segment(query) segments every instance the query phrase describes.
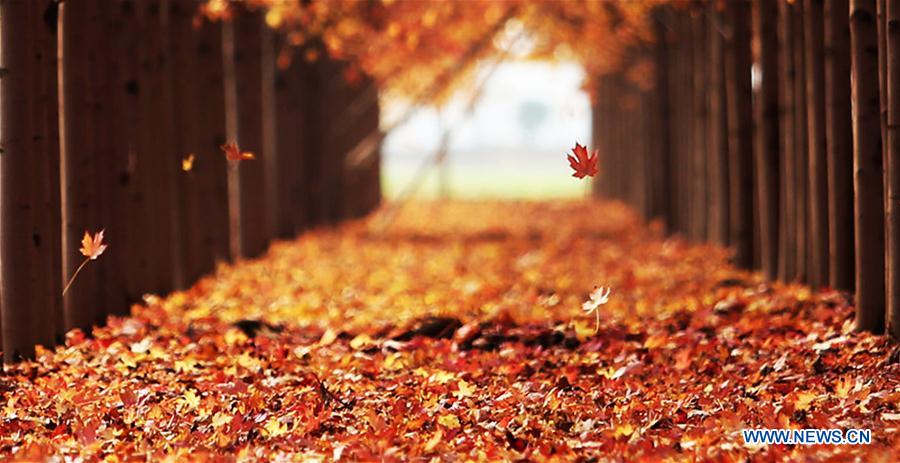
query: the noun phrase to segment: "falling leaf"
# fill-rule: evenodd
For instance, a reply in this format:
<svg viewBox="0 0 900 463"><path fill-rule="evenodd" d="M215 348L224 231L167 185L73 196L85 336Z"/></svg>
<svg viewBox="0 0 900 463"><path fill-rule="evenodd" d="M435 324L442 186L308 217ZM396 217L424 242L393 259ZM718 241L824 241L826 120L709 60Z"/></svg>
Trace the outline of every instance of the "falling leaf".
<svg viewBox="0 0 900 463"><path fill-rule="evenodd" d="M572 169L574 170L573 177L582 178L586 176L593 177L598 173L598 167L599 159L597 149L592 153L588 152L585 146L576 143L575 148L571 149L574 155L568 155L568 160Z"/></svg>
<svg viewBox="0 0 900 463"><path fill-rule="evenodd" d="M242 152L239 148L237 144L233 142L228 143L224 144L220 147L225 154L227 161L238 162L246 160L251 160L255 159L255 155L251 152Z"/></svg>
<svg viewBox="0 0 900 463"><path fill-rule="evenodd" d="M582 304L582 310L589 314L593 312L596 314L595 333L599 331L600 322L599 307L600 306L608 303L609 297L611 293L611 288L607 287L595 287L589 296L590 299Z"/></svg>
<svg viewBox="0 0 900 463"><path fill-rule="evenodd" d="M195 156L192 152L186 156L186 157L182 159L182 170L186 172L188 172L192 170L195 160Z"/></svg>
<svg viewBox="0 0 900 463"><path fill-rule="evenodd" d="M107 249L107 245L103 243L105 230L101 230L92 236L86 230L82 240L82 244L80 251L84 256L91 260L96 260Z"/></svg>

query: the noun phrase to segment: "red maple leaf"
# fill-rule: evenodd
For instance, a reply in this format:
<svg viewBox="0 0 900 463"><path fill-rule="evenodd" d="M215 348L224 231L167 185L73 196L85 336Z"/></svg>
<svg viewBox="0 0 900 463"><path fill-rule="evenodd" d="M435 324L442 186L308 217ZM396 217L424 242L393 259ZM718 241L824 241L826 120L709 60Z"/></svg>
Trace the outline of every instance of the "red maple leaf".
<svg viewBox="0 0 900 463"><path fill-rule="evenodd" d="M250 152L242 152L236 143L232 142L223 144L220 148L225 154L227 160L230 161L237 162L245 160L251 160L255 159L254 153Z"/></svg>
<svg viewBox="0 0 900 463"><path fill-rule="evenodd" d="M573 177L582 178L586 176L593 177L598 173L598 153L596 149L592 154L588 152L585 146L581 145L576 142L576 146L572 150L574 157L568 154L568 158L570 165L574 170Z"/></svg>

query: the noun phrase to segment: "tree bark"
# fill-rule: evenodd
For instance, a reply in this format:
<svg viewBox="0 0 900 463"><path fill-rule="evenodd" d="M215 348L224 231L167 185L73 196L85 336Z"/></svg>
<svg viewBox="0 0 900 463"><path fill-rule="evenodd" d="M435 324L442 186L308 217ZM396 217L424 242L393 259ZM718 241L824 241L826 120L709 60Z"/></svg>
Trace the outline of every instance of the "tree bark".
<svg viewBox="0 0 900 463"><path fill-rule="evenodd" d="M344 173L344 161L346 154L341 148L341 135L336 128L341 112L338 103L344 99L339 81L342 77L342 64L324 56L320 60L318 71L319 84L324 101L335 103L322 105L321 117L325 127L321 154L318 158L321 178L320 216L324 224L335 225L343 216L342 208L345 182Z"/></svg>
<svg viewBox="0 0 900 463"><path fill-rule="evenodd" d="M179 129L176 133L176 153L183 159L193 156L192 166L178 173L182 205L180 221L184 224L180 252L184 260L184 286L188 285L214 270L217 262L228 259L228 223L226 161L219 147L225 142L223 69L220 24L203 21L197 28L193 24L197 4L191 0L175 0L172 5L170 26L173 63L171 77L175 98L180 104L180 109L173 114L176 125Z"/></svg>
<svg viewBox="0 0 900 463"><path fill-rule="evenodd" d="M878 78L878 42L876 8L876 0L851 0L850 5L852 108L854 162L856 269L856 321L858 329L879 333L883 331L885 319L884 226L883 217L884 209L880 106Z"/></svg>
<svg viewBox="0 0 900 463"><path fill-rule="evenodd" d="M753 148L752 91L750 78L751 66L750 31L750 4L744 1L727 2L726 11L726 86L729 135L730 231L730 243L735 248L734 264L747 269L752 265L753 255L753 190L752 186L753 158Z"/></svg>
<svg viewBox="0 0 900 463"><path fill-rule="evenodd" d="M797 253L797 270L798 280L805 283L809 281L809 270L811 266L811 255L808 244L809 240L810 218L809 183L807 155L809 143L807 130L806 77L803 2L794 2L793 28L795 41L794 56L796 75L794 91L795 104L794 102L795 114L794 125L795 135L794 182L796 195L797 221L796 233Z"/></svg>
<svg viewBox="0 0 900 463"><path fill-rule="evenodd" d="M791 3L782 0L778 2L779 8L779 71L781 82L779 89L779 104L781 108L780 132L781 146L781 169L780 176L781 190L780 194L781 210L779 248L779 280L789 281L796 277L796 199L794 179L795 154L794 137L794 122L795 114L793 89L796 73L793 56L794 34L792 21L793 7Z"/></svg>
<svg viewBox="0 0 900 463"><path fill-rule="evenodd" d="M96 33L98 24L105 24L100 2L91 0L62 4L61 77L61 122L62 220L64 231L62 238L62 265L64 281L69 282L85 258L79 251L85 231L95 233L112 225L108 220L108 185L111 181L107 169L114 148L97 126L106 126L109 119L108 108L104 96L108 89L110 69L103 65L101 36ZM109 273L111 260L105 257L92 263L91 267L79 273L77 283L73 283L64 298L66 328L80 328L89 334L92 327L104 325L108 306L106 277ZM108 231L115 235L118 231L114 227Z"/></svg>
<svg viewBox="0 0 900 463"><path fill-rule="evenodd" d="M654 23L654 89L657 106L657 112L652 116L657 125L658 141L656 146L659 165L656 191L659 196L655 215L662 218L666 231L670 233L674 231L676 203L673 188L674 182L673 167L673 137L671 132L672 122L671 94L668 76L671 71L671 46L663 20L670 21L671 15L666 11L655 11L656 19Z"/></svg>
<svg viewBox="0 0 900 463"><path fill-rule="evenodd" d="M3 0L0 4L0 66L5 71L0 81L0 122L3 128L0 138L0 251L0 284L3 354L6 363L33 356L36 343L51 347L62 327L61 311L60 224L57 74L57 4L50 0Z"/></svg>
<svg viewBox="0 0 900 463"><path fill-rule="evenodd" d="M826 0L825 7L825 34L826 126L828 159L829 227L830 284L834 289L851 290L854 284L853 229L852 225L853 213L852 135L850 97L849 0Z"/></svg>
<svg viewBox="0 0 900 463"><path fill-rule="evenodd" d="M725 106L726 99L724 57L724 38L722 33L723 21L722 11L716 2L709 2L710 25L708 32L709 53L708 58L709 82L708 86L709 98L709 126L707 134L709 154L708 160L710 186L709 197L709 240L722 245L728 245L729 206L728 187L728 127Z"/></svg>
<svg viewBox="0 0 900 463"><path fill-rule="evenodd" d="M273 166L277 165L274 137L270 124L274 123L272 89L275 77L267 68L271 63L272 46L270 33L264 24L261 12L242 8L234 16L234 61L236 92L237 128L237 141L242 151L251 151L257 156L256 160L241 161L237 167L238 215L239 219L240 255L246 258L256 257L265 252L271 239L274 235L275 217L274 211L278 208L277 200L274 196L274 179L270 184L267 178L273 174Z"/></svg>
<svg viewBox="0 0 900 463"><path fill-rule="evenodd" d="M828 274L828 209L827 172L827 144L825 128L825 105L823 0L804 0L804 25L808 135L808 156L810 224L809 233L812 266L810 270L810 284L815 287L821 287L828 284L829 279Z"/></svg>
<svg viewBox="0 0 900 463"><path fill-rule="evenodd" d="M173 119L174 107L170 74L172 66L168 35L168 13L170 4L168 0L155 0L134 3L137 20L138 44L137 98L138 102L137 145L134 162L134 172L137 182L137 200L145 213L142 219L143 229L137 231L137 244L143 248L147 265L146 281L135 283L146 292L165 294L184 282L183 269L178 241L180 237L178 190L178 177L180 158L175 152Z"/></svg>
<svg viewBox="0 0 900 463"><path fill-rule="evenodd" d="M694 239L700 242L706 241L708 237L708 214L709 208L707 187L713 182L707 167L708 151L707 147L709 127L708 82L709 73L708 68L708 18L704 11L697 11L692 18L693 48L694 46L692 69L694 90L693 95L694 114L692 127L694 144L694 149L691 156L692 184L692 201L695 213L692 219L692 235ZM635 139L642 139L647 138L639 136Z"/></svg>
<svg viewBox="0 0 900 463"><path fill-rule="evenodd" d="M757 38L760 49L760 69L762 76L756 111L756 188L760 214L760 240L762 272L770 279L777 278L779 216L779 162L780 140L779 120L778 39L777 35L778 13L777 0L762 0L755 5Z"/></svg>
<svg viewBox="0 0 900 463"><path fill-rule="evenodd" d="M888 224L888 275L888 333L896 340L900 340L900 6L895 2L888 2L886 9L887 22L886 31L886 58L888 105L887 123L888 135L887 163L889 175L887 210Z"/></svg>
<svg viewBox="0 0 900 463"><path fill-rule="evenodd" d="M305 157L311 155L304 143L305 130L307 130L303 107L310 102L303 91L303 57L294 50L286 66L279 66L275 75L276 109L278 164L278 203L280 207L277 211L277 235L282 238L291 238L308 226L307 215L307 207L309 200L307 192L307 171L304 167ZM291 51L287 43L280 41L276 45L276 51L286 53Z"/></svg>

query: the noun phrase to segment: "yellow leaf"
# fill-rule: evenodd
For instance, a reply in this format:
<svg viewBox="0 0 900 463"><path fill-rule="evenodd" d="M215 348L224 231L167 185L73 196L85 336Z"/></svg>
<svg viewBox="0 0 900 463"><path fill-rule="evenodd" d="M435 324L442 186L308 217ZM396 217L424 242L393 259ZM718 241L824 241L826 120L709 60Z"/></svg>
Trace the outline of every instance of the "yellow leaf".
<svg viewBox="0 0 900 463"><path fill-rule="evenodd" d="M195 159L195 154L191 153L186 156L186 157L182 159L182 170L186 172L191 171L193 167Z"/></svg>
<svg viewBox="0 0 900 463"><path fill-rule="evenodd" d="M460 423L458 417L454 415L443 415L438 418L438 423L450 429L456 429L460 427Z"/></svg>
<svg viewBox="0 0 900 463"><path fill-rule="evenodd" d="M803 411L807 410L810 406L812 402L816 399L817 395L811 392L800 392L794 401L794 406L796 410Z"/></svg>
<svg viewBox="0 0 900 463"><path fill-rule="evenodd" d="M475 389L468 383L465 380L461 379L457 382L457 390L452 394L458 398L468 397L474 394Z"/></svg>
<svg viewBox="0 0 900 463"><path fill-rule="evenodd" d="M646 339L644 343L644 348L651 349L665 345L667 339L665 335L660 334L656 334L651 336Z"/></svg>
<svg viewBox="0 0 900 463"><path fill-rule="evenodd" d="M429 381L438 383L443 384L447 383L457 378L453 373L441 370L439 370L433 374L429 377Z"/></svg>
<svg viewBox="0 0 900 463"><path fill-rule="evenodd" d="M614 433L614 437L621 437L623 436L628 437L632 435L634 431L633 427L630 423L627 423L616 426Z"/></svg>
<svg viewBox="0 0 900 463"><path fill-rule="evenodd" d="M840 378L839 378L835 386L835 392L838 398L847 398L853 386L852 382L849 376L845 376Z"/></svg>
<svg viewBox="0 0 900 463"><path fill-rule="evenodd" d="M225 342L230 346L242 345L249 339L244 332L236 328L232 328L225 332L224 337Z"/></svg>
<svg viewBox="0 0 900 463"><path fill-rule="evenodd" d="M442 430L439 428L427 442L423 449L426 452L430 452L436 447L440 444L441 440L442 440L443 434Z"/></svg>
<svg viewBox="0 0 900 463"><path fill-rule="evenodd" d="M186 405L190 409L194 409L199 406L200 402L200 398L193 389L187 390L182 398L182 403Z"/></svg>
<svg viewBox="0 0 900 463"><path fill-rule="evenodd" d="M211 423L214 428L218 428L227 424L231 422L233 418L231 415L226 414L219 412L214 415L211 421Z"/></svg>
<svg viewBox="0 0 900 463"><path fill-rule="evenodd" d="M367 334L363 333L355 337L350 343L350 347L355 350L359 350L372 344L372 340Z"/></svg>
<svg viewBox="0 0 900 463"><path fill-rule="evenodd" d="M585 341L590 338L594 337L596 334L596 327L593 321L589 322L584 320L578 320L573 323L573 327L575 332L576 338L580 341Z"/></svg>
<svg viewBox="0 0 900 463"><path fill-rule="evenodd" d="M330 328L328 328L323 334L318 343L320 346L324 346L329 345L337 339L338 333Z"/></svg>
<svg viewBox="0 0 900 463"><path fill-rule="evenodd" d="M265 425L264 429L267 435L271 437L277 437L286 433L288 429L286 424L282 423L281 421L274 417L268 420Z"/></svg>
<svg viewBox="0 0 900 463"><path fill-rule="evenodd" d="M383 368L390 371L396 371L404 368L405 364L400 353L399 352L395 352L386 357L383 363Z"/></svg>

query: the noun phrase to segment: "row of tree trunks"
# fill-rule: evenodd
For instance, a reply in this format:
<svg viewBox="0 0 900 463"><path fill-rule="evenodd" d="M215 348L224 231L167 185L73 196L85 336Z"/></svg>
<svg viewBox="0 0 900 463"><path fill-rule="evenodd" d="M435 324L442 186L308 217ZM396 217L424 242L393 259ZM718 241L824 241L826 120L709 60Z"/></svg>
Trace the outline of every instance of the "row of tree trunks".
<svg viewBox="0 0 900 463"><path fill-rule="evenodd" d="M814 287L856 291L857 328L900 336L900 168L900 134L900 6L885 0L741 0L725 2L696 2L686 7L660 7L655 13L654 41L630 47L622 70L600 76L594 108L595 145L601 150L602 173L595 186L598 194L626 201L647 219L664 218L667 230L697 241L704 240L731 246L736 265L759 270L768 278L804 282ZM643 88L631 79L634 64L649 56L656 65L655 89ZM648 207L642 188L633 187L648 180L650 196L674 199L661 207ZM662 126L666 148L660 150L635 131L659 133ZM661 177L647 165L671 165Z"/></svg>
<svg viewBox="0 0 900 463"><path fill-rule="evenodd" d="M123 314L147 293L163 294L184 287L213 270L218 262L261 255L275 237L291 238L309 227L363 215L377 207L380 200L378 150L363 164L345 170L343 160L356 143L378 128L378 94L373 84L347 85L343 79L346 67L322 54L312 62L295 55L291 65L276 70L275 54L286 49L265 26L260 12L238 5L233 23L198 21L194 0L156 0L141 2L11 0L1 2L0 130L0 315L4 360L33 356L35 344L51 345L61 342L67 329L80 328L89 333L110 315ZM72 279L86 258L80 253L82 235L103 230L110 249L82 269L62 298L63 284ZM238 142L242 151L252 151L257 159L228 164L219 146L228 141ZM354 106L359 108L345 127L337 127L337 118ZM327 192L310 184L327 185Z"/></svg>

